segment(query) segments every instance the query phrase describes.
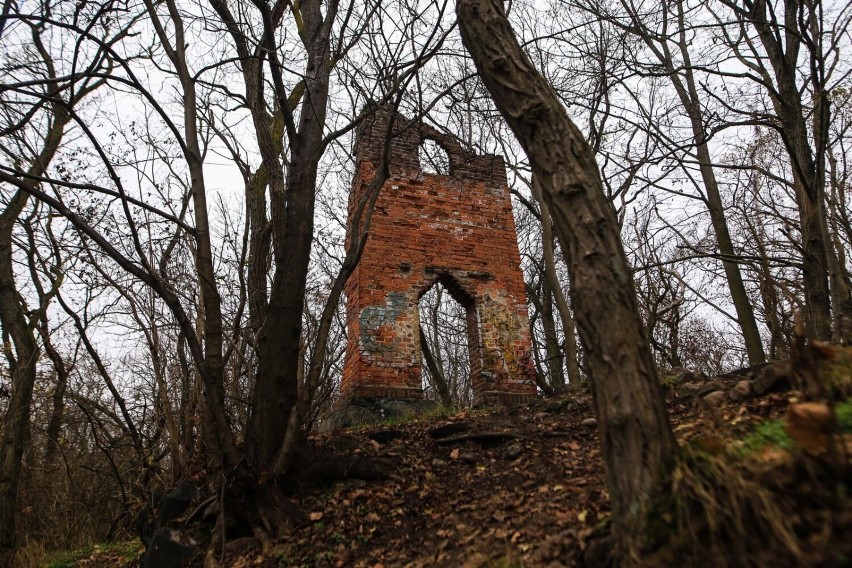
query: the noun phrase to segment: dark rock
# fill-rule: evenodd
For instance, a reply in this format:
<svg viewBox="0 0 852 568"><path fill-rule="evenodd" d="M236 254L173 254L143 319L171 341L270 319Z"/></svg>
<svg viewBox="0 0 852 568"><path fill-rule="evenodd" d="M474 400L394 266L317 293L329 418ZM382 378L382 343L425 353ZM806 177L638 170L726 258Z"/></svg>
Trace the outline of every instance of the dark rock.
<svg viewBox="0 0 852 568"><path fill-rule="evenodd" d="M690 370L683 367L675 367L666 372L662 372L661 375L664 385L671 387L679 385L684 382L693 381L695 380L695 375Z"/></svg>
<svg viewBox="0 0 852 568"><path fill-rule="evenodd" d="M683 398L687 398L697 396L696 394L701 387L701 385L697 383L685 383L678 386L676 390L677 395Z"/></svg>
<svg viewBox="0 0 852 568"><path fill-rule="evenodd" d="M738 379L753 379L762 374L767 367L777 364L773 362L768 362L766 363L762 363L748 367L739 369L720 375L720 378L731 380Z"/></svg>
<svg viewBox="0 0 852 568"><path fill-rule="evenodd" d="M562 411L566 408L568 404L568 400L545 400L542 406L542 411L552 413L557 413Z"/></svg>
<svg viewBox="0 0 852 568"><path fill-rule="evenodd" d="M403 420L420 415L433 409L437 406L437 402L420 399L405 399L366 397L356 397L346 401L325 420L318 427L318 431L332 431L339 428L375 424L392 419Z"/></svg>
<svg viewBox="0 0 852 568"><path fill-rule="evenodd" d="M720 405L728 400L728 395L723 391L715 391L702 396L702 403L707 407L715 407Z"/></svg>
<svg viewBox="0 0 852 568"><path fill-rule="evenodd" d="M709 380L699 384L701 385L699 387L694 394L697 396L703 396L710 393L727 389L727 385L723 382L719 380Z"/></svg>
<svg viewBox="0 0 852 568"><path fill-rule="evenodd" d="M189 556L180 556L179 545L183 545L188 540L179 538L180 533L164 527L169 522L181 516L189 507L191 503L198 495L198 488L191 482L185 480L180 482L169 493L152 495L150 504L140 513L135 522L141 541L146 545L146 558L155 550L160 552L154 553L157 558L165 554L176 554L182 558L194 555L197 551L189 550L185 553ZM190 540L187 546L192 547L196 544ZM158 563L146 564L144 566L158 566ZM153 512L152 505L156 508Z"/></svg>
<svg viewBox="0 0 852 568"><path fill-rule="evenodd" d="M353 453L364 446L362 439L351 435L341 434L333 437L329 442L329 446L333 451L338 453L349 454Z"/></svg>
<svg viewBox="0 0 852 568"><path fill-rule="evenodd" d="M397 445L391 447L387 449L384 453L389 456L401 456L410 453L411 449L409 446L403 444Z"/></svg>
<svg viewBox="0 0 852 568"><path fill-rule="evenodd" d="M158 522L162 525L178 517L183 514L198 494L198 488L191 482L184 480L179 483L175 488L164 496L160 508L158 518Z"/></svg>
<svg viewBox="0 0 852 568"><path fill-rule="evenodd" d="M752 381L748 380L742 380L737 383L735 387L727 392L731 400L738 402L746 400L753 396L752 389Z"/></svg>
<svg viewBox="0 0 852 568"><path fill-rule="evenodd" d="M707 394L717 391L730 389L730 384L715 378L698 382L686 382L677 387L676 391L678 396L686 398L693 397L702 397Z"/></svg>
<svg viewBox="0 0 852 568"><path fill-rule="evenodd" d="M417 407L409 401L396 400L392 399L379 401L380 414L383 419L407 419L415 417L419 413Z"/></svg>
<svg viewBox="0 0 852 568"><path fill-rule="evenodd" d="M329 431L338 428L343 428L355 426L375 424L379 423L381 419L377 414L368 408L356 405L351 405L343 408L334 413L326 422L320 425L319 431Z"/></svg>
<svg viewBox="0 0 852 568"><path fill-rule="evenodd" d="M433 468L440 468L445 467L449 464L445 460L439 459L437 458L432 461L432 464L431 464Z"/></svg>
<svg viewBox="0 0 852 568"><path fill-rule="evenodd" d="M454 435L466 432L470 430L470 425L465 422L454 422L433 428L429 431L429 435L434 439L442 439Z"/></svg>
<svg viewBox="0 0 852 568"><path fill-rule="evenodd" d="M785 363L773 363L762 368L752 385L752 391L757 395L763 395L772 392L777 392L789 389L792 385L791 377L792 373L789 364Z"/></svg>
<svg viewBox="0 0 852 568"><path fill-rule="evenodd" d="M225 547L226 552L237 555L240 555L260 546L260 542L254 537L243 537L228 542Z"/></svg>
<svg viewBox="0 0 852 568"><path fill-rule="evenodd" d="M170 529L159 529L153 536L150 543L146 548L142 563L143 568L180 568L186 560L190 559L200 552L196 542L186 535L178 531Z"/></svg>
<svg viewBox="0 0 852 568"><path fill-rule="evenodd" d="M399 430L383 430L374 432L369 435L369 438L377 442L384 444L392 441L402 437L403 433Z"/></svg>
<svg viewBox="0 0 852 568"><path fill-rule="evenodd" d="M506 448L502 454L502 459L509 461L513 461L519 457L524 452L524 448L522 444L517 442L510 445Z"/></svg>
<svg viewBox="0 0 852 568"><path fill-rule="evenodd" d="M463 462L471 464L477 463L478 457L474 454L470 452L464 452L460 453L458 459Z"/></svg>
<svg viewBox="0 0 852 568"><path fill-rule="evenodd" d="M597 426L597 422L596 418L591 417L589 418L583 419L580 423L580 425L585 427L592 428L593 428Z"/></svg>

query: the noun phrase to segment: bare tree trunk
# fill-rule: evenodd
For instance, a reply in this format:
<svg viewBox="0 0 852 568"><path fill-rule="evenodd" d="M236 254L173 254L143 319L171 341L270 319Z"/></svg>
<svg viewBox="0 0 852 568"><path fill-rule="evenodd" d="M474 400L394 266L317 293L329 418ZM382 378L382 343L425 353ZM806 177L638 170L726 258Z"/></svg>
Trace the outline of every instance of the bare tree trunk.
<svg viewBox="0 0 852 568"><path fill-rule="evenodd" d="M844 181L838 178L838 161L831 149L827 154L829 169L829 186L831 190L829 201L831 236L833 244L833 251L832 260L834 277L837 281L834 302L839 306L835 313L835 340L852 346L852 275L848 266L846 252L844 248L844 235L847 243L852 241L852 222L849 218L852 214L846 206L849 189Z"/></svg>
<svg viewBox="0 0 852 568"><path fill-rule="evenodd" d="M51 360L56 373L56 383L53 388L52 401L52 407L46 430L46 444L43 465L49 471L54 467L59 451L59 440L64 419L65 395L68 382L68 370L62 358L50 341L49 330L45 320L39 324L40 335L46 352Z"/></svg>
<svg viewBox="0 0 852 568"><path fill-rule="evenodd" d="M183 92L183 113L184 157L188 165L195 226L195 265L201 297L200 301L203 317L201 336L204 348L203 357L197 362L203 369L201 373L205 380L205 429L209 438L206 443L213 445L211 455L215 461L222 460L217 466L236 467L238 462L236 446L225 408L224 371L223 349L224 339L221 300L216 281L208 215L207 197L203 167L203 158L198 135L198 117L195 79L188 67L186 57L186 44L182 17L174 1L167 0L166 5L174 30L174 44L170 39L157 14L155 5L149 0L145 1L152 23L160 41L177 73Z"/></svg>
<svg viewBox="0 0 852 568"><path fill-rule="evenodd" d="M268 464L281 447L286 433L290 414L297 404L299 395L297 381L304 298L313 232L314 205L319 153L327 103L328 75L311 83L307 90L309 94L304 105L312 110L302 109L299 143L291 149L291 164L286 183L286 206L278 221L273 209L273 244L278 243L275 247L275 268L265 322L258 344L258 369L254 408L249 435L254 445L259 464ZM313 60L315 66L327 64Z"/></svg>
<svg viewBox="0 0 852 568"><path fill-rule="evenodd" d="M462 37L492 98L525 150L554 220L554 226L568 261L572 298L583 348L587 360L598 419L620 557L638 562L647 526L646 521L651 498L659 490L677 449L668 420L663 396L636 304L632 275L621 243L615 213L604 197L599 171L590 147L566 113L553 90L521 50L499 0L460 0L456 8Z"/></svg>
<svg viewBox="0 0 852 568"><path fill-rule="evenodd" d="M447 407L451 407L453 403L451 394L449 390L448 384L441 367L435 359L429 346L428 340L421 326L419 333L421 350L433 383L439 395L442 404Z"/></svg>
<svg viewBox="0 0 852 568"><path fill-rule="evenodd" d="M678 0L675 4L678 30L677 38L655 33L648 29L641 16L632 5L624 4L631 18L631 26L616 22L620 27L637 35L647 46L664 68L689 119L699 168L705 191L703 200L706 204L718 247L730 294L746 349L750 364L755 365L765 361L765 353L753 309L745 287L728 226L723 203L707 142L707 135L701 101L696 84L689 48L683 2ZM682 64L676 62L669 45L670 41L676 42ZM664 8L662 17L668 19L668 8Z"/></svg>
<svg viewBox="0 0 852 568"><path fill-rule="evenodd" d="M825 204L825 156L830 109L827 95L824 90L825 77L816 75L818 69L825 69L824 55L814 50L821 48L821 42L813 43L821 25L816 12L818 3L804 3L799 0L784 0L778 7L763 0L722 1L740 17L743 27L747 21L754 26L767 57L758 61L762 82L770 86L769 95L778 119L777 128L790 158L799 216L802 245L802 266L807 337L811 340L830 340L832 333L832 310L829 277L828 239ZM808 78L812 84L814 102L813 115L814 145L810 143L803 93L798 81L800 51L803 45L810 50L812 74Z"/></svg>
<svg viewBox="0 0 852 568"><path fill-rule="evenodd" d="M0 564L15 546L15 510L22 458L30 432L30 414L39 353L33 325L28 322L27 315L15 282L12 235L16 222L29 201L29 194L18 189L0 215L0 322L2 326L4 342L11 338L15 354L7 357L11 364L10 374L12 385L12 391L7 412L3 418L0 430ZM59 105L54 105L52 121L44 138L44 146L39 155L35 157L28 173L37 177L44 174L60 145L69 117ZM38 36L34 31L33 38L40 44Z"/></svg>
<svg viewBox="0 0 852 568"><path fill-rule="evenodd" d="M552 228L552 220L549 209L542 196L540 184L534 177L533 182L533 190L540 207L541 213L543 252L545 267L545 275L557 307L563 327L564 343L564 348L569 384L578 385L582 379L580 372L576 342L576 327L574 317L563 292L556 272Z"/></svg>
<svg viewBox="0 0 852 568"><path fill-rule="evenodd" d="M0 442L0 561L15 548L15 527L17 494L23 455L30 431L30 412L39 354L32 327L28 322L16 286L13 267L12 234L15 223L28 200L28 194L18 191L0 217L0 316L4 337L11 338L15 356L8 355L13 362L10 371L12 390L7 412L3 418Z"/></svg>

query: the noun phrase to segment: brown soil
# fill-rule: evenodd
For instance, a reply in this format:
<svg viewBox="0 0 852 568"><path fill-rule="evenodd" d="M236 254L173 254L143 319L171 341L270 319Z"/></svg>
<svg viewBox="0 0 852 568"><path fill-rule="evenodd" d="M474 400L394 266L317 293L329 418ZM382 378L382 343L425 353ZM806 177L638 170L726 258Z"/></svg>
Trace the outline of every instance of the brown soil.
<svg viewBox="0 0 852 568"><path fill-rule="evenodd" d="M575 390L557 399L539 400L524 406L465 412L449 418L422 418L408 423L334 432L312 438L312 443L353 471L353 476L374 477L373 482L355 478L326 484L322 466L308 480L314 487L303 487L293 498L305 521L263 553L252 538L229 544L224 565L238 567L331 566L376 567L405 566L499 567L576 566L588 544L608 525L609 505L591 398L587 391ZM752 422L782 415L797 392L778 393L740 403L729 402L707 409L699 399L669 396L669 409L672 426L681 444L697 444L711 451L752 428ZM87 566L118 566L91 556ZM436 439L436 429L450 425L456 429Z"/></svg>
<svg viewBox="0 0 852 568"><path fill-rule="evenodd" d="M307 491L295 501L310 519L263 556L257 550L227 559L232 566L460 566L470 568L485 566L575 566L592 535L608 523L609 505L591 398L585 391L575 391L555 400L541 400L525 406L467 413L444 419L423 419L406 424L328 434L316 438L315 443L349 449L352 455L395 459L397 463L388 480L368 483L360 480L341 481L332 487ZM680 442L742 429L753 420L782 414L788 400L781 394L707 410L695 401L672 398L669 406L672 423ZM468 430L437 441L429 432L449 424L464 424Z"/></svg>

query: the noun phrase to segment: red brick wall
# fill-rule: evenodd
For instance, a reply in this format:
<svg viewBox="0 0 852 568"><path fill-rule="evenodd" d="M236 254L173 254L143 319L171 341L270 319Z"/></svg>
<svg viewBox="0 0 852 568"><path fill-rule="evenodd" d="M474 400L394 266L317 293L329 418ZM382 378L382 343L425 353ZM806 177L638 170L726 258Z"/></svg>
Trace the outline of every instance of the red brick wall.
<svg viewBox="0 0 852 568"><path fill-rule="evenodd" d="M370 235L358 266L346 285L348 342L342 385L343 396L421 398L421 353L419 343L419 299L439 280L466 310L475 403L512 402L536 395L524 284L504 164L501 156L480 156L464 151L457 140L395 114L390 150L390 177L380 190L370 228ZM391 114L381 109L360 127L356 144L357 169L350 195L350 213L374 177L380 163ZM450 176L422 173L417 150L425 138L433 139L446 150L450 161Z"/></svg>

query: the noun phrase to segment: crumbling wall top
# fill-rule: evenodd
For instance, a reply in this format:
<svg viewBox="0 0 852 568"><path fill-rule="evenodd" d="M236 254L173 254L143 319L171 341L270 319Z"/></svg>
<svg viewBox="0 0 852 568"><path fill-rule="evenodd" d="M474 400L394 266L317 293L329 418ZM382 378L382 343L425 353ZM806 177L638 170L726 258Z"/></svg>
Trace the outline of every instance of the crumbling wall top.
<svg viewBox="0 0 852 568"><path fill-rule="evenodd" d="M420 146L426 140L433 140L446 151L449 161L449 177L468 182L484 182L488 187L507 187L506 170L502 156L487 154L480 155L463 148L457 139L421 122L408 119L402 115L382 107L376 107L363 121L356 134L355 156L358 163L367 160L378 166L382 161L385 148L385 143L389 135L389 170L392 177L418 176L422 171L419 156Z"/></svg>

